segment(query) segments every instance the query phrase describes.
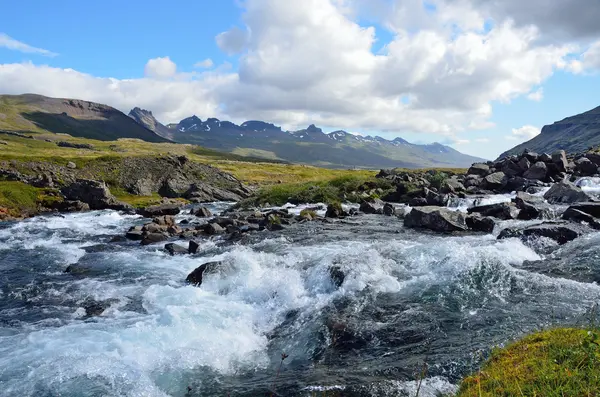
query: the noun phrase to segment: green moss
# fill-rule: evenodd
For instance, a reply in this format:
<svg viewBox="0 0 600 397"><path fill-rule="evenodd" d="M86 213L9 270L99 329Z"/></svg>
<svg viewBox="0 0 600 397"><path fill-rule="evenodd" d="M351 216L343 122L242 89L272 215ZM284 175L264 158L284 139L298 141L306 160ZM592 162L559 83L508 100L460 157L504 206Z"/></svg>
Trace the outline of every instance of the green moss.
<svg viewBox="0 0 600 397"><path fill-rule="evenodd" d="M502 396L596 396L600 394L600 355L599 336L594 332L580 329L563 328L534 333L504 348L494 350L491 356L479 372L465 379L460 387L457 397Z"/></svg>
<svg viewBox="0 0 600 397"><path fill-rule="evenodd" d="M313 210L307 209L305 209L300 212L300 216L303 217L309 217L313 219L317 218L318 217L317 213Z"/></svg>
<svg viewBox="0 0 600 397"><path fill-rule="evenodd" d="M2 209L1 213L4 213L14 217L19 217L23 215L31 215L37 212L40 202L48 198L44 189L36 188L21 182L11 181L0 181L0 208Z"/></svg>
<svg viewBox="0 0 600 397"><path fill-rule="evenodd" d="M159 204L163 198L157 193L155 193L150 196L139 196L131 194L121 188L111 186L110 189L111 192L118 200L129 204L135 208L144 208L149 206Z"/></svg>

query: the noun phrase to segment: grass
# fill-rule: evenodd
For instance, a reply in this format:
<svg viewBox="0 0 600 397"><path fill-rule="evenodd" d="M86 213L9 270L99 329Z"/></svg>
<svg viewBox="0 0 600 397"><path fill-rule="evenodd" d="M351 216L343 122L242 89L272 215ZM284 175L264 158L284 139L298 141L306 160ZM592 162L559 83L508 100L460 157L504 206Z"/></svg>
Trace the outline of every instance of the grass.
<svg viewBox="0 0 600 397"><path fill-rule="evenodd" d="M531 334L505 348L493 350L491 356L478 373L464 379L456 397L505 396L543 396L547 397L572 396L600 396L600 340L596 332L581 329L565 328L559 328Z"/></svg>
<svg viewBox="0 0 600 397"><path fill-rule="evenodd" d="M36 213L40 205L47 204L61 199L50 195L48 189L36 188L24 183L15 181L0 181L0 218L7 215L11 217L19 217L25 214L32 214Z"/></svg>
<svg viewBox="0 0 600 397"><path fill-rule="evenodd" d="M157 193L155 193L150 196L139 196L131 194L121 188L115 187L110 187L111 192L118 200L126 203L130 205L135 208L144 208L150 206L159 204L163 198Z"/></svg>

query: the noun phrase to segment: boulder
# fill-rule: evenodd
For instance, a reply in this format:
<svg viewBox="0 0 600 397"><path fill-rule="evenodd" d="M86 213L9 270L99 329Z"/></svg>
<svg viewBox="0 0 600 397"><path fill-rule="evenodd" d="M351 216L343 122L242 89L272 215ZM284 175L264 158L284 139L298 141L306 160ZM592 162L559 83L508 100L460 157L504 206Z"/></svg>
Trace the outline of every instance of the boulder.
<svg viewBox="0 0 600 397"><path fill-rule="evenodd" d="M580 202L587 202L592 201L590 197L578 187L572 183L567 181L563 181L555 184L544 194L544 198L551 204L568 204Z"/></svg>
<svg viewBox="0 0 600 397"><path fill-rule="evenodd" d="M204 228L205 233L209 235L214 235L221 234L225 233L226 230L221 226L217 223L208 223Z"/></svg>
<svg viewBox="0 0 600 397"><path fill-rule="evenodd" d="M583 212L592 216L596 218L600 218L600 202L581 202L572 205L566 210L575 210Z"/></svg>
<svg viewBox="0 0 600 397"><path fill-rule="evenodd" d="M105 183L101 181L79 179L69 185L62 188L61 193L65 196L66 200L75 201L80 201L88 204L91 210L113 209L116 210L130 210L132 207L119 201L114 197Z"/></svg>
<svg viewBox="0 0 600 397"><path fill-rule="evenodd" d="M473 187L478 187L484 179L480 176L470 174L465 177L464 181L464 185L466 188Z"/></svg>
<svg viewBox="0 0 600 397"><path fill-rule="evenodd" d="M552 211L549 206L545 203L543 198L523 192L517 192L517 196L514 200L516 206L520 211L518 218L522 220L527 220L543 218L550 218L552 214Z"/></svg>
<svg viewBox="0 0 600 397"><path fill-rule="evenodd" d="M594 152L587 152L585 156L591 161L598 166L600 166L600 153Z"/></svg>
<svg viewBox="0 0 600 397"><path fill-rule="evenodd" d="M487 164L483 163L474 163L469 169L467 173L467 174L472 175L476 175L484 177L485 176L489 174L490 170L489 166Z"/></svg>
<svg viewBox="0 0 600 397"><path fill-rule="evenodd" d="M204 207L200 207L195 211L192 212L195 216L203 218L210 217L212 216L212 214L210 210L208 208Z"/></svg>
<svg viewBox="0 0 600 397"><path fill-rule="evenodd" d="M199 286L202 284L204 272L208 272L213 271L222 264L219 262L209 262L204 264L203 264L191 272L186 278L186 282L195 286Z"/></svg>
<svg viewBox="0 0 600 397"><path fill-rule="evenodd" d="M175 224L175 219L170 215L161 215L163 216L158 216L153 218L152 223L162 226L168 226L166 227L174 226Z"/></svg>
<svg viewBox="0 0 600 397"><path fill-rule="evenodd" d="M521 156L527 158L531 163L535 163L538 162L539 156L536 152L530 151L526 149Z"/></svg>
<svg viewBox="0 0 600 397"><path fill-rule="evenodd" d="M371 199L373 200L368 200L361 202L359 210L362 212L368 214L383 214L383 210L385 203L379 199Z"/></svg>
<svg viewBox="0 0 600 397"><path fill-rule="evenodd" d="M160 216L169 215L173 216L179 214L182 204L161 204L159 205L151 206L141 209L137 211L138 214L143 216L149 218Z"/></svg>
<svg viewBox="0 0 600 397"><path fill-rule="evenodd" d="M77 167L75 163L71 161L67 162L67 163L66 167L70 169L76 169Z"/></svg>
<svg viewBox="0 0 600 397"><path fill-rule="evenodd" d="M519 160L518 165L522 171L523 172L527 171L531 166L531 162L525 157L524 157Z"/></svg>
<svg viewBox="0 0 600 397"><path fill-rule="evenodd" d="M396 215L396 209L393 205L389 203L385 203L383 207L383 214L387 216L392 216Z"/></svg>
<svg viewBox="0 0 600 397"><path fill-rule="evenodd" d="M462 182L460 181L454 176L454 177L445 180L442 185L442 191L446 193L455 193L464 192L466 189Z"/></svg>
<svg viewBox="0 0 600 397"><path fill-rule="evenodd" d="M177 255L181 255L190 253L188 249L180 245L173 243L169 243L164 246L164 247L167 252L172 256Z"/></svg>
<svg viewBox="0 0 600 397"><path fill-rule="evenodd" d="M594 175L598 173L598 166L586 157L583 157L575 160L575 167L576 171L585 176L590 176Z"/></svg>
<svg viewBox="0 0 600 397"><path fill-rule="evenodd" d="M547 163L552 161L552 156L546 153L544 153L539 156L539 161L541 161Z"/></svg>
<svg viewBox="0 0 600 397"><path fill-rule="evenodd" d="M577 222L585 222L591 227L595 229L600 229L600 223L598 219L588 213L582 211L574 208L570 206L563 214L562 219Z"/></svg>
<svg viewBox="0 0 600 397"><path fill-rule="evenodd" d="M340 266L333 266L329 268L329 272L330 278L334 286L338 288L342 285L345 279L345 275Z"/></svg>
<svg viewBox="0 0 600 397"><path fill-rule="evenodd" d="M494 217L500 219L507 220L516 219L519 214L519 210L514 204L510 203L498 203L486 205L473 207L468 209L468 213L477 213L484 217Z"/></svg>
<svg viewBox="0 0 600 397"><path fill-rule="evenodd" d="M161 233L157 232L155 233L148 233L144 235L142 240L141 243L143 245L148 245L157 243L165 241L168 239L168 235L164 233Z"/></svg>
<svg viewBox="0 0 600 397"><path fill-rule="evenodd" d="M425 197L427 201L427 204L431 206L447 206L449 199L450 198L448 194L441 194L427 188L424 188Z"/></svg>
<svg viewBox="0 0 600 397"><path fill-rule="evenodd" d="M504 174L508 177L510 177L519 176L523 174L524 170L521 166L513 161L510 160L505 162L501 169ZM529 161L525 158L522 159L528 162Z"/></svg>
<svg viewBox="0 0 600 397"><path fill-rule="evenodd" d="M143 234L142 227L140 226L134 226L129 229L125 236L128 239L136 241L141 241L143 238Z"/></svg>
<svg viewBox="0 0 600 397"><path fill-rule="evenodd" d="M564 150L560 150L555 152L552 154L552 163L556 165L560 173L561 172L566 172L569 166L565 151Z"/></svg>
<svg viewBox="0 0 600 397"><path fill-rule="evenodd" d="M332 203L328 205L325 216L327 218L338 218L343 217L346 215L340 203Z"/></svg>
<svg viewBox="0 0 600 397"><path fill-rule="evenodd" d="M409 206L414 207L418 207L427 206L428 204L428 202L426 198L422 197L417 197L412 199L411 199L408 204Z"/></svg>
<svg viewBox="0 0 600 397"><path fill-rule="evenodd" d="M196 254L198 251L200 246L199 243L193 240L190 240L188 246L188 253L191 254Z"/></svg>
<svg viewBox="0 0 600 397"><path fill-rule="evenodd" d="M523 177L527 179L538 180L542 180L546 178L548 170L546 165L544 162L540 161L535 163L523 174Z"/></svg>
<svg viewBox="0 0 600 397"><path fill-rule="evenodd" d="M495 220L491 217L483 217L478 214L473 214L475 215L470 215L466 217L466 223L469 229L475 231L488 233L492 233L494 229L495 225Z"/></svg>
<svg viewBox="0 0 600 397"><path fill-rule="evenodd" d="M52 208L61 212L82 212L89 211L90 207L88 204L81 201L74 201L67 200L63 201L60 201L52 204L51 206Z"/></svg>
<svg viewBox="0 0 600 397"><path fill-rule="evenodd" d="M502 189L507 183L507 179L506 175L502 172L496 172L486 176L483 181L486 189L495 190Z"/></svg>
<svg viewBox="0 0 600 397"><path fill-rule="evenodd" d="M564 244L575 239L583 234L588 230L575 224L562 222L546 222L541 224L519 228L509 228L502 230L497 239L502 239L516 237L520 238L537 237L545 237L553 240L560 244Z"/></svg>
<svg viewBox="0 0 600 397"><path fill-rule="evenodd" d="M423 207L413 208L410 213L405 216L404 221L404 226L410 228L424 228L439 232L444 232L465 231L468 229L465 221L465 215L457 211L452 211L445 208L433 206L427 206Z"/></svg>

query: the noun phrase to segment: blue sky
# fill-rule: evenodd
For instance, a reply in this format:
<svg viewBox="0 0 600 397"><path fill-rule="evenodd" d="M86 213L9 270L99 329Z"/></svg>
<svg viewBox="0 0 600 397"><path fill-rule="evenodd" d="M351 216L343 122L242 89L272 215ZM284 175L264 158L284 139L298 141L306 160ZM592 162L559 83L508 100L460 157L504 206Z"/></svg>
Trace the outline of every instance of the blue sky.
<svg viewBox="0 0 600 397"><path fill-rule="evenodd" d="M508 0L499 6L483 0L309 0L293 3L282 0L179 1L176 5L160 1L49 2L27 1L3 3L0 30L0 93L38 92L45 95L74 97L106 103L126 112L135 105L152 110L162 123L173 122L193 114L203 118L214 116L240 122L247 119L262 119L293 129L315 123L328 131L339 129L391 138L399 136L416 143L444 142L468 154L491 158L535 135L543 125L599 106L600 32L592 24L586 26L583 14L566 15L563 9L548 5L540 16L520 9L522 1ZM587 14L599 13L593 6Z"/></svg>

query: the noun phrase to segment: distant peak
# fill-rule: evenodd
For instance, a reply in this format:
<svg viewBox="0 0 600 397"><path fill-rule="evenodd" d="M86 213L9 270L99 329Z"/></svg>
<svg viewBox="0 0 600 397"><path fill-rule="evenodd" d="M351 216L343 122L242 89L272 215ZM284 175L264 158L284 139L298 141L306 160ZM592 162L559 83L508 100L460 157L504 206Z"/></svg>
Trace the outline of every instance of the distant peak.
<svg viewBox="0 0 600 397"><path fill-rule="evenodd" d="M306 130L306 132L317 132L322 133L322 129L321 129L317 127L313 124L311 124Z"/></svg>

